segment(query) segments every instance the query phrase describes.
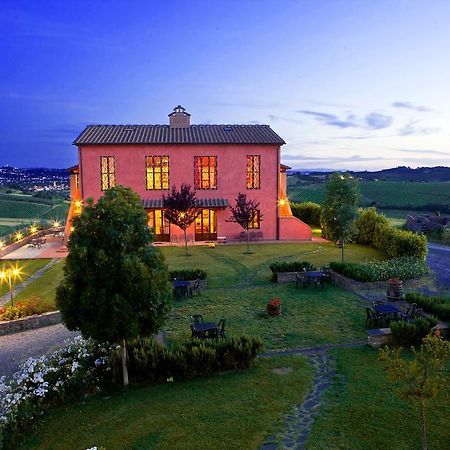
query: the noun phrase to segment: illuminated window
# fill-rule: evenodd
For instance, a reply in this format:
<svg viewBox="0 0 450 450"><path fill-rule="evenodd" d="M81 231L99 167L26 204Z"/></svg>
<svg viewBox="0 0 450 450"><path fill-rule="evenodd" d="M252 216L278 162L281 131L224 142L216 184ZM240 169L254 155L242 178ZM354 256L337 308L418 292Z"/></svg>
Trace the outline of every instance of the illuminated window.
<svg viewBox="0 0 450 450"><path fill-rule="evenodd" d="M217 189L217 156L195 156L194 159L194 183L195 189Z"/></svg>
<svg viewBox="0 0 450 450"><path fill-rule="evenodd" d="M249 229L259 229L260 227L260 217L261 215L259 210L255 209L254 211L253 209L253 215L251 223L249 227Z"/></svg>
<svg viewBox="0 0 450 450"><path fill-rule="evenodd" d="M75 185L75 189L78 190L79 188L79 174L77 173L75 173L74 176Z"/></svg>
<svg viewBox="0 0 450 450"><path fill-rule="evenodd" d="M247 189L261 189L260 176L260 171L261 155L247 155Z"/></svg>
<svg viewBox="0 0 450 450"><path fill-rule="evenodd" d="M146 190L165 190L169 189L169 156L146 156Z"/></svg>
<svg viewBox="0 0 450 450"><path fill-rule="evenodd" d="M101 190L103 191L115 186L115 157L111 156L100 156L101 180Z"/></svg>

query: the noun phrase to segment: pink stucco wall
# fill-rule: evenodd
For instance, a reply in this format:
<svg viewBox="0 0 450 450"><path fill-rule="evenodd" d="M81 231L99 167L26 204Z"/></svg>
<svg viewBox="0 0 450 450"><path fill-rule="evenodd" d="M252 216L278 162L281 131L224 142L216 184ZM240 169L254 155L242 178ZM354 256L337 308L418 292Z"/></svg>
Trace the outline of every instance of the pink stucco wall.
<svg viewBox="0 0 450 450"><path fill-rule="evenodd" d="M279 218L280 234L280 240L311 240L312 236L312 231L309 225L303 222L299 219L293 216Z"/></svg>
<svg viewBox="0 0 450 450"><path fill-rule="evenodd" d="M145 156L156 155L168 155L170 159L170 185L175 184L178 188L183 182L194 186L194 156L217 156L218 189L209 190L197 190L197 198L226 198L230 204L234 204L234 200L239 192L246 193L249 198L253 198L260 202L260 209L263 216L260 229L263 233L264 239L277 239L277 210L279 170L279 147L274 145L130 145L104 146L82 146L79 152L81 179L81 192L84 199L91 197L96 201L102 194L100 186L100 156L114 156L116 167L116 184L130 187L144 199L159 199L165 191L146 191ZM246 189L246 155L261 155L261 189ZM242 230L239 225L225 221L230 217L230 209L222 210L218 209L217 214L217 236L236 237ZM171 226L171 234L177 234L176 227ZM192 229L187 233L194 234Z"/></svg>

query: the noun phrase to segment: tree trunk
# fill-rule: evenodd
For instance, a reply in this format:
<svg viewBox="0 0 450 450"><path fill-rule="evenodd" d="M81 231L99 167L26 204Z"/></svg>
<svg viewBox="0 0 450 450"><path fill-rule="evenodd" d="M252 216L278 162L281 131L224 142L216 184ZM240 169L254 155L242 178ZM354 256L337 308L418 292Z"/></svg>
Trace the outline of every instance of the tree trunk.
<svg viewBox="0 0 450 450"><path fill-rule="evenodd" d="M344 244L345 246L344 240L345 239L341 238L341 261L344 262Z"/></svg>
<svg viewBox="0 0 450 450"><path fill-rule="evenodd" d="M127 387L129 384L128 374L127 363L127 356L126 343L124 338L123 338L120 345L121 347L122 366L123 380L124 387Z"/></svg>
<svg viewBox="0 0 450 450"><path fill-rule="evenodd" d="M185 256L189 256L188 253L188 247L187 236L186 229L182 230L184 231L185 247Z"/></svg>
<svg viewBox="0 0 450 450"><path fill-rule="evenodd" d="M249 235L250 232L248 228L247 230L247 253L250 253L249 240L250 240Z"/></svg>
<svg viewBox="0 0 450 450"><path fill-rule="evenodd" d="M428 449L427 440L427 434L425 417L424 404L424 400L420 398L420 410L421 428L421 432L422 450L426 450Z"/></svg>

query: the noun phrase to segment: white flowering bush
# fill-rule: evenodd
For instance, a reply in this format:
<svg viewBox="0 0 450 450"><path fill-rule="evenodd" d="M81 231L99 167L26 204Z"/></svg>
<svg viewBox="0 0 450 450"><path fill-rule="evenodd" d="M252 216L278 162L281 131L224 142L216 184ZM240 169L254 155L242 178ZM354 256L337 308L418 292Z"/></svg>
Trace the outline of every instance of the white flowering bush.
<svg viewBox="0 0 450 450"><path fill-rule="evenodd" d="M33 418L42 413L45 406L71 395L95 392L101 390L110 378L110 356L114 348L110 345L99 344L77 337L67 341L63 347L48 356L43 356L37 359L29 358L8 382L5 377L0 377L0 448L11 446L18 431L26 427Z"/></svg>

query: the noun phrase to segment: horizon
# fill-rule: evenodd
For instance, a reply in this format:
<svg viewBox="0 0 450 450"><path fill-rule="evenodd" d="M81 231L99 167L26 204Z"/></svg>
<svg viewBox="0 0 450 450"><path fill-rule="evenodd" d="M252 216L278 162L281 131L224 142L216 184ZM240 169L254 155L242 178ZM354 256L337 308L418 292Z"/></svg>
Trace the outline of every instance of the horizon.
<svg viewBox="0 0 450 450"><path fill-rule="evenodd" d="M444 58L450 38L450 3L442 0L427 4L421 1L382 1L373 4L350 1L344 3L329 1L319 2L286 0L282 5L273 0L262 3L252 0L236 3L232 1L158 4L136 1L133 8L123 8L123 2L110 1L106 10L103 2L93 1L85 4L44 2L29 5L6 0L0 13L0 51L3 69L0 75L0 119L3 126L0 135L0 165L28 168L47 167L65 169L77 161L77 151L72 142L88 124L124 123L168 124L167 116L177 104L182 104L192 116L193 124L231 123L267 124L288 143L281 148L282 162L299 170L311 171L316 168L375 171L398 166L450 166L450 94L447 85L450 61Z"/></svg>

